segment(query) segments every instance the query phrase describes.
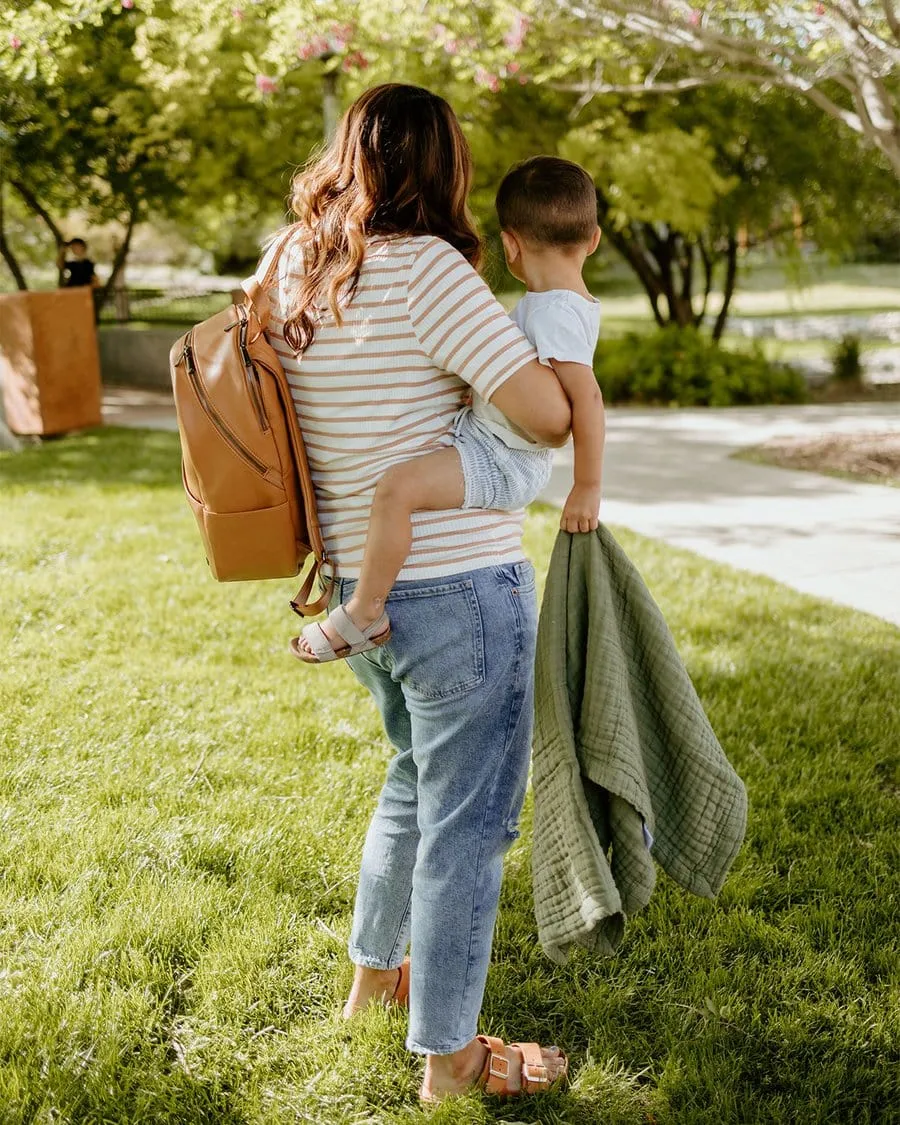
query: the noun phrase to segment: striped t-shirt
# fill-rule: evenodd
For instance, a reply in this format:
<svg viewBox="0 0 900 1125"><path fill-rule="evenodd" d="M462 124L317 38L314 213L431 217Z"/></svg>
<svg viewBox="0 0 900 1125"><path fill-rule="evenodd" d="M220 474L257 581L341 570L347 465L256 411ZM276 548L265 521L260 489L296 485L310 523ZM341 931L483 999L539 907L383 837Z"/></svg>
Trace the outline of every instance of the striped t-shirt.
<svg viewBox="0 0 900 1125"><path fill-rule="evenodd" d="M358 577L375 486L382 475L395 464L451 444L451 424L470 387L487 400L513 374L536 356L533 348L459 250L432 235L370 241L354 299L343 310L343 324L338 328L330 311L323 312L312 344L298 357L284 341L283 326L303 266L299 246L293 242L282 252L267 335L284 365L304 436L325 546L338 576ZM468 509L414 513L412 549L398 579L433 578L522 559L522 512Z"/></svg>

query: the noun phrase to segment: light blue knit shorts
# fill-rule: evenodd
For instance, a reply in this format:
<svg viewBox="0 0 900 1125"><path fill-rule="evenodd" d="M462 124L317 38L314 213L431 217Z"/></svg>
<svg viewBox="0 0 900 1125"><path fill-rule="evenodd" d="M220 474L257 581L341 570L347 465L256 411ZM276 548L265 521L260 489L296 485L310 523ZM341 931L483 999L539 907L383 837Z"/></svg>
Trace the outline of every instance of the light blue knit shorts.
<svg viewBox="0 0 900 1125"><path fill-rule="evenodd" d="M549 482L553 458L552 450L540 448L532 450L511 448L476 419L470 407L466 406L459 411L454 421L453 443L460 456L465 483L464 508L494 509L516 511L533 502Z"/></svg>

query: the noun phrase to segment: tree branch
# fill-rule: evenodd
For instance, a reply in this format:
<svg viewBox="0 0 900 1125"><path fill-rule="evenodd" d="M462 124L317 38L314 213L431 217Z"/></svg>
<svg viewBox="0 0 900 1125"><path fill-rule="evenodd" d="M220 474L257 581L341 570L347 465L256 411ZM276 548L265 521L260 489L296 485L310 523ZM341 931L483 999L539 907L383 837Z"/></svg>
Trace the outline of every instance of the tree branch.
<svg viewBox="0 0 900 1125"><path fill-rule="evenodd" d="M713 60L708 69L673 80L659 80L660 67L655 65L643 83L603 83L600 74L594 82L570 87L581 92L638 94L649 93L673 93L725 81L741 81L784 88L805 98L881 150L900 179L900 112L882 80L892 61L900 58L897 49L861 21L851 0L832 0L830 25L841 48L823 63L805 54L799 54L782 43L759 37L745 39L713 29L703 22L687 23L660 3L634 3L623 0L587 0L581 7L572 0L556 0L557 8L578 26L628 33L679 49L687 54ZM846 108L823 91L822 83L836 83L851 96L859 113ZM900 21L893 15L892 29Z"/></svg>
<svg viewBox="0 0 900 1125"><path fill-rule="evenodd" d="M10 270L16 283L17 287L20 291L28 291L28 285L20 266L6 238L4 216L4 205L5 185L0 181L0 254Z"/></svg>
<svg viewBox="0 0 900 1125"><path fill-rule="evenodd" d="M893 36L900 46L900 20L894 7L893 0L881 0L881 7L883 8L886 20Z"/></svg>
<svg viewBox="0 0 900 1125"><path fill-rule="evenodd" d="M139 207L137 203L133 201L129 212L124 239L118 248L114 257L110 275L106 282L102 287L98 296L98 312L107 302L114 289L119 274L123 268L128 256L133 231L137 221Z"/></svg>
<svg viewBox="0 0 900 1125"><path fill-rule="evenodd" d="M25 184L18 180L10 180L10 185L16 189L28 207L44 221L53 236L56 245L57 253L64 246L65 240L61 231L50 215L37 198ZM58 287L63 285L63 266L58 266Z"/></svg>

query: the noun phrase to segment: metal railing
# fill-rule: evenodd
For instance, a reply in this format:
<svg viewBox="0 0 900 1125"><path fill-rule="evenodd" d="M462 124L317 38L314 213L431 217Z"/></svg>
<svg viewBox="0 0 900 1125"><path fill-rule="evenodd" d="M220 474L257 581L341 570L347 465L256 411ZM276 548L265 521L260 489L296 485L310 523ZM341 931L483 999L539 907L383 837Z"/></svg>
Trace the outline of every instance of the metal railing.
<svg viewBox="0 0 900 1125"><path fill-rule="evenodd" d="M100 322L104 324L143 322L161 324L191 324L196 323L227 307L232 299L232 291L189 288L139 288L123 287L117 289L100 311Z"/></svg>

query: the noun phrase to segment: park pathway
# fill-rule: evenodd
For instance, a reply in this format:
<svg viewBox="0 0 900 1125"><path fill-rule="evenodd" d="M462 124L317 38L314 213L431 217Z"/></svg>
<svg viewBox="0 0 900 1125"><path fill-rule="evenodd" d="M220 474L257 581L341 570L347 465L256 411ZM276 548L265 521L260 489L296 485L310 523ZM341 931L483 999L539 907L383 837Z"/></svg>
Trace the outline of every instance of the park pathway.
<svg viewBox="0 0 900 1125"><path fill-rule="evenodd" d="M776 436L871 431L900 431L900 402L823 406L677 410L617 408L609 410L602 518L718 561L773 578L798 590L865 611L900 625L900 489L759 465L731 458L734 452ZM109 424L176 429L171 397L166 393L106 387L103 413ZM563 503L572 479L572 445L557 452L552 479L541 498L555 504Z"/></svg>
<svg viewBox="0 0 900 1125"><path fill-rule="evenodd" d="M770 577L796 589L879 616L900 625L900 489L756 464L732 458L733 452L781 435L900 431L900 402L825 406L666 410L621 408L609 410L602 519L694 551L710 559ZM563 503L572 479L572 445L559 451L544 499L555 504Z"/></svg>

